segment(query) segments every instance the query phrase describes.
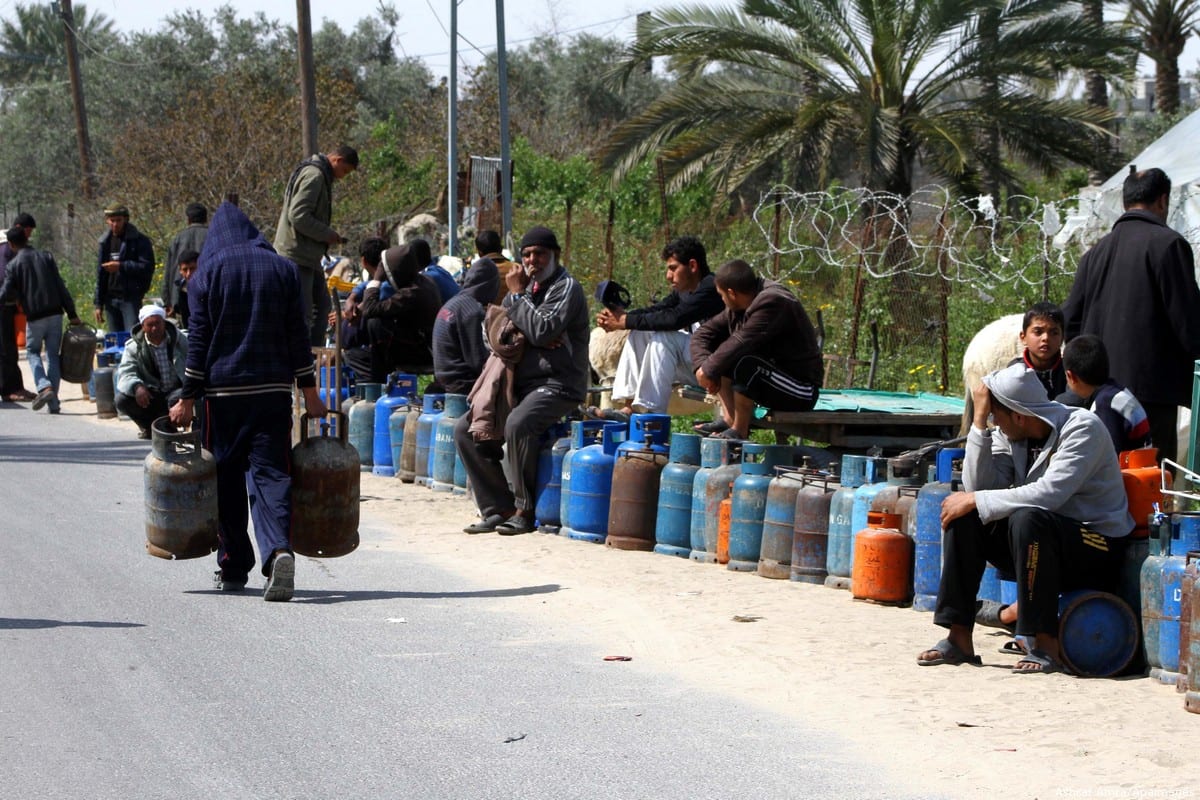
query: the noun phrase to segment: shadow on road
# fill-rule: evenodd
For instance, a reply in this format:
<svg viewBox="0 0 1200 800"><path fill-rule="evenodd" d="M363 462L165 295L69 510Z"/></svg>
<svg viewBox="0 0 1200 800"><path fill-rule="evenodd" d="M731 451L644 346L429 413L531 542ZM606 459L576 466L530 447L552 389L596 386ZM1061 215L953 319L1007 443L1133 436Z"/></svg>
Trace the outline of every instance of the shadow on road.
<svg viewBox="0 0 1200 800"><path fill-rule="evenodd" d="M338 591L296 590L293 602L308 604L330 604L348 602L400 599L436 599L516 597L552 593L560 590L561 586L557 584L549 584L535 586L455 592L430 592L369 590L357 591ZM188 590L185 594L209 594L214 595L229 594L214 590ZM261 594L256 591L248 590L246 596Z"/></svg>
<svg viewBox="0 0 1200 800"><path fill-rule="evenodd" d="M61 627L114 628L125 628L144 627L144 624L138 623L95 621L69 621L46 619L6 618L0 617L0 629L14 630L21 629L41 629Z"/></svg>
<svg viewBox="0 0 1200 800"><path fill-rule="evenodd" d="M0 462L37 462L111 464L118 463L139 464L144 460L149 448L147 443L136 440L117 442L82 441L76 442L50 441L26 437L6 437L0 440Z"/></svg>

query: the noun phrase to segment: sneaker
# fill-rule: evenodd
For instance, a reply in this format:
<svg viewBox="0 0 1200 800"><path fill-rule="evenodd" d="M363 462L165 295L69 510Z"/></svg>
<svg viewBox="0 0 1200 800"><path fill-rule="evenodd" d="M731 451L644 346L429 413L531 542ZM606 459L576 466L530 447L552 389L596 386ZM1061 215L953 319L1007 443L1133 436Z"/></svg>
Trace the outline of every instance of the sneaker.
<svg viewBox="0 0 1200 800"><path fill-rule="evenodd" d="M295 563L293 555L286 551L278 551L272 559L270 573L264 591L264 600L272 602L286 602L293 598L294 590Z"/></svg>
<svg viewBox="0 0 1200 800"><path fill-rule="evenodd" d="M218 570L214 572L213 580L215 588L223 592L239 592L244 590L246 586L247 580L243 578L239 581L230 579L226 579L222 570Z"/></svg>
<svg viewBox="0 0 1200 800"><path fill-rule="evenodd" d="M53 408L48 409L48 413L53 415L57 415L60 414L60 408L56 407L51 407Z"/></svg>
<svg viewBox="0 0 1200 800"><path fill-rule="evenodd" d="M34 411L39 410L47 405L55 395L54 390L50 387L46 387L38 392L34 398L31 406Z"/></svg>
<svg viewBox="0 0 1200 800"><path fill-rule="evenodd" d="M143 428L139 427L137 437L140 440L149 440L153 437L149 428Z"/></svg>

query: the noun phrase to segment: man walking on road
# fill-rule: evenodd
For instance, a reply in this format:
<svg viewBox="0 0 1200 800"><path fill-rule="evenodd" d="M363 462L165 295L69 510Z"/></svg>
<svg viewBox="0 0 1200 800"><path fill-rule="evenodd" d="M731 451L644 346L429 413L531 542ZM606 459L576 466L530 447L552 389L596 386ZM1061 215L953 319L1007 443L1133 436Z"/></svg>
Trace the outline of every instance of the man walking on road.
<svg viewBox="0 0 1200 800"><path fill-rule="evenodd" d="M18 307L15 300L0 302L0 399L12 402L29 401L35 399L35 394L25 388L18 362L16 321ZM32 215L23 212L18 214L12 226L24 229L27 240L31 238L36 223ZM0 244L0 286L4 281L7 264L17 253L8 243Z"/></svg>
<svg viewBox="0 0 1200 800"><path fill-rule="evenodd" d="M60 368L59 353L62 336L62 314L65 310L72 324L82 324L77 315L74 302L63 281L54 258L49 253L28 248L24 228L14 227L7 232L7 242L17 253L8 264L3 284L0 288L0 303L13 299L20 303L26 314L26 354L38 392L31 403L34 411L48 405L50 414L59 414L60 402L57 394L60 382ZM44 345L46 352L45 362L41 354Z"/></svg>
<svg viewBox="0 0 1200 800"><path fill-rule="evenodd" d="M182 398L169 410L172 423L186 428L192 421L196 396L205 394L205 444L216 459L220 531L215 585L222 591L242 591L255 559L247 528L251 514L266 583L264 600L285 602L293 597L295 564L289 539L291 513L290 474L292 384L301 390L309 416L322 417L327 412L318 395L312 356L301 306L301 290L295 264L275 253L243 211L227 201L216 210L196 273L189 282L190 330Z"/></svg>

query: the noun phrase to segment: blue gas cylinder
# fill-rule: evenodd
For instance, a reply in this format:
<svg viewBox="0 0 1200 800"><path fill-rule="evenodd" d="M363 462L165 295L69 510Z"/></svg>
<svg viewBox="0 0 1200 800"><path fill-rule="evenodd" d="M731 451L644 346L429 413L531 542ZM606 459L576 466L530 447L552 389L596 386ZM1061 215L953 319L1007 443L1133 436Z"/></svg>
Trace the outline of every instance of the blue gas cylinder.
<svg viewBox="0 0 1200 800"><path fill-rule="evenodd" d="M965 448L943 448L938 451L935 460L936 469L935 474L935 482L942 483L948 483L961 475L961 463L965 456Z"/></svg>
<svg viewBox="0 0 1200 800"><path fill-rule="evenodd" d="M537 496L535 507L535 516L542 532L555 533L559 531L561 520L562 490L562 478L564 459L571 446L571 437L562 434L564 430L570 431L567 426L555 426L552 432L555 437L549 451L546 481L541 481L542 462L539 458L539 479L538 484L541 488Z"/></svg>
<svg viewBox="0 0 1200 800"><path fill-rule="evenodd" d="M941 524L941 503L957 488L953 482L928 483L919 490L916 503L914 536L915 546L913 610L931 612L935 608L941 574L943 530Z"/></svg>
<svg viewBox="0 0 1200 800"><path fill-rule="evenodd" d="M790 579L794 539L797 498L803 486L804 475L815 470L799 469L784 465L774 467L774 474L768 486L764 511L757 574L762 577L784 580Z"/></svg>
<svg viewBox="0 0 1200 800"><path fill-rule="evenodd" d="M369 472L373 464L375 413L376 403L381 394L382 386L377 383L363 383L361 387L363 399L351 407L349 415L348 428L350 443L358 453L361 469Z"/></svg>
<svg viewBox="0 0 1200 800"><path fill-rule="evenodd" d="M977 600L989 600L997 602L1001 602L1001 579L998 571L996 567L989 563L985 568L977 595Z"/></svg>
<svg viewBox="0 0 1200 800"><path fill-rule="evenodd" d="M388 434L394 475L400 478L400 466L402 462L404 435L409 412L413 407L411 399L395 409L388 418Z"/></svg>
<svg viewBox="0 0 1200 800"><path fill-rule="evenodd" d="M709 437L701 440L700 445L701 458L700 467L693 479L693 485L689 531L690 552L689 557L693 560L710 563L715 561L715 549L710 553L705 549L706 507L706 489L708 477L714 469L729 464L729 440L718 437Z"/></svg>
<svg viewBox="0 0 1200 800"><path fill-rule="evenodd" d="M431 469L434 450L434 444L435 426L444 409L444 394L427 394L423 397L422 412L418 420L416 442L415 462L416 484L428 487L431 479Z"/></svg>
<svg viewBox="0 0 1200 800"><path fill-rule="evenodd" d="M849 566L853 571L854 551L854 537L857 532L867 528L867 516L877 495L890 487L887 478L888 463L886 459L880 458L868 457L866 474L867 478L866 482L855 490L854 499L851 511L851 532Z"/></svg>
<svg viewBox="0 0 1200 800"><path fill-rule="evenodd" d="M768 492L775 466L791 466L794 450L788 445L764 445L748 443L743 446L741 473L733 482L729 540L730 558L726 568L735 571L756 571L761 553L763 526Z"/></svg>
<svg viewBox="0 0 1200 800"><path fill-rule="evenodd" d="M1169 544L1171 533L1171 520L1169 515L1159 514L1152 518L1148 540L1148 554L1142 564L1139 577L1144 658L1151 678L1157 680L1162 670L1162 663L1160 659L1160 637L1162 621L1163 599L1162 567L1169 555Z"/></svg>
<svg viewBox="0 0 1200 800"><path fill-rule="evenodd" d="M319 394L326 407L332 410L340 408L341 403L353 393L353 383L352 372L348 367L342 366L341 371L340 390L337 381L339 370L335 364L327 364L320 369L320 383Z"/></svg>
<svg viewBox="0 0 1200 800"><path fill-rule="evenodd" d="M432 490L440 492L451 492L454 487L454 474L457 450L454 438L454 430L457 419L468 411L467 394L445 394L443 412L434 424L430 471L430 483Z"/></svg>
<svg viewBox="0 0 1200 800"><path fill-rule="evenodd" d="M393 459L391 437L390 418L396 412L406 407L411 398L415 396L416 376L405 374L396 374L390 378L387 387L376 402L375 409L372 473L390 478L395 475L398 461Z"/></svg>
<svg viewBox="0 0 1200 800"><path fill-rule="evenodd" d="M690 539L693 488L697 474L700 470L701 448L701 438L698 434L671 433L669 461L661 472L655 531L654 553L688 558L691 552Z"/></svg>
<svg viewBox="0 0 1200 800"><path fill-rule="evenodd" d="M828 574L827 569L831 507L833 499L841 487L836 477L822 474L805 474L802 481L802 487L796 497L790 579L798 582L823 584Z"/></svg>
<svg viewBox="0 0 1200 800"><path fill-rule="evenodd" d="M602 443L589 445L577 451L572 457L569 506L568 515L570 523L569 538L594 543L603 544L607 536L608 520L613 470L617 447L624 441L628 434L626 426L617 425L603 428L601 432Z"/></svg>
<svg viewBox="0 0 1200 800"><path fill-rule="evenodd" d="M693 537L693 548L689 556L691 560L706 563L716 563L721 503L730 497L733 483L741 473L741 464L742 450L746 442L729 439L724 464L711 470L705 481L703 504L700 511L703 524L702 549L696 549ZM695 531L696 506L693 505L692 530Z"/></svg>
<svg viewBox="0 0 1200 800"><path fill-rule="evenodd" d="M1059 638L1062 660L1071 673L1084 677L1110 677L1122 673L1134 659L1138 648L1138 628L1137 617L1127 603L1118 596L1100 591L1080 590L1061 594L1059 602Z"/></svg>
<svg viewBox="0 0 1200 800"><path fill-rule="evenodd" d="M630 417L628 438L618 446L618 452L625 450L636 450L640 451L647 449L652 453L667 455L669 450L671 419L670 415L662 414L634 414Z"/></svg>
<svg viewBox="0 0 1200 800"><path fill-rule="evenodd" d="M1200 549L1200 512L1182 512L1171 514L1170 537L1164 548L1165 557L1160 572L1160 579L1162 586L1161 618L1159 632L1159 662L1162 666L1157 678L1163 683L1174 685L1179 675L1180 615L1183 572L1185 568L1187 551Z"/></svg>
<svg viewBox="0 0 1200 800"><path fill-rule="evenodd" d="M570 445L563 457L560 492L561 496L559 518L559 535L566 536L570 534L570 522L569 515L572 496L570 483L574 455L585 447L602 443L602 431L607 426L621 428L626 427L619 422L606 422L602 420L571 421Z"/></svg>
<svg viewBox="0 0 1200 800"><path fill-rule="evenodd" d="M841 485L830 500L827 540L827 550L825 587L849 589L854 528L853 523L854 498L859 488L873 481L876 462L863 455L848 454L842 457Z"/></svg>

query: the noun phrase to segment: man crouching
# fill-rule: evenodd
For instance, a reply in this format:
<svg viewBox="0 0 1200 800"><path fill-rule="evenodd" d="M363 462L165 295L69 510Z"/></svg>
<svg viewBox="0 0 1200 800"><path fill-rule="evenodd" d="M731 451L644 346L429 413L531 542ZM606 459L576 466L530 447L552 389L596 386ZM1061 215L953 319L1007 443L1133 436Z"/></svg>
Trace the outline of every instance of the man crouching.
<svg viewBox="0 0 1200 800"><path fill-rule="evenodd" d="M963 467L964 492L953 493L942 502L941 523L945 531L943 567L933 622L950 630L948 636L918 656L919 665L982 663L974 651L972 636L978 590L987 562L1004 574L1016 576L1019 602L1016 633L1034 642L1032 649L1013 668L1014 674L1048 673L1061 670L1058 636L1058 594L1077 589L1114 589L1126 538L1133 528L1115 450L1099 418L1090 412L1048 400L1036 373L1019 364L989 374L973 393L974 413ZM998 429L987 428L990 414Z"/></svg>

